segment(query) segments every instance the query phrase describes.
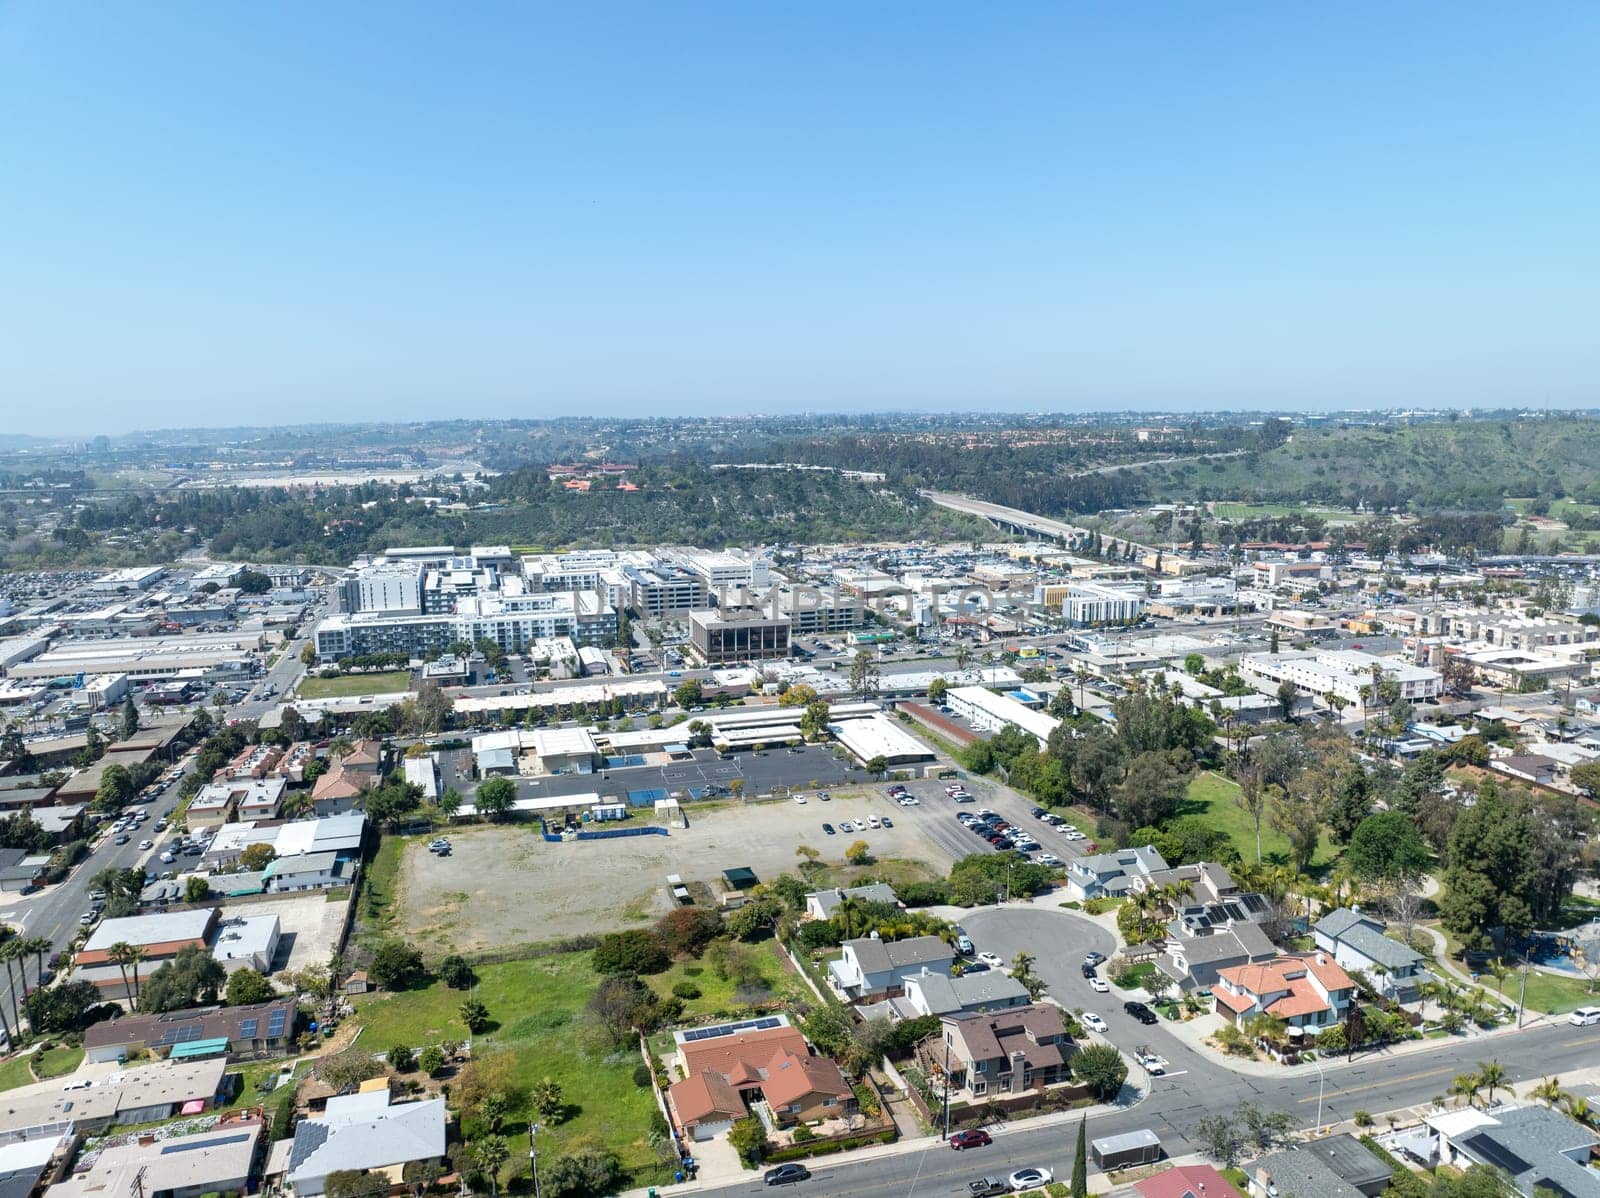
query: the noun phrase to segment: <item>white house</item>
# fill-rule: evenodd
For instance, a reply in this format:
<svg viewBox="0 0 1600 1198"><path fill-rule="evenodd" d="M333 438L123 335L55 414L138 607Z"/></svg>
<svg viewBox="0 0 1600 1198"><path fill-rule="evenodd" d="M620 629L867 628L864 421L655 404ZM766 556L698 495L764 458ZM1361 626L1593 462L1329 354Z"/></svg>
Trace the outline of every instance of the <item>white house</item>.
<svg viewBox="0 0 1600 1198"><path fill-rule="evenodd" d="M1382 921L1349 908L1337 908L1311 927L1316 947L1330 954L1342 968L1360 970L1368 979L1372 986L1386 996L1401 1002L1416 1001L1418 984L1427 979L1422 956L1402 943L1385 935L1386 926Z"/></svg>
<svg viewBox="0 0 1600 1198"><path fill-rule="evenodd" d="M874 934L868 937L846 941L843 946L843 956L829 964L828 981L841 996L851 1001L879 998L903 991L906 978L926 970L948 975L955 958L951 948L936 936L921 936L887 943Z"/></svg>

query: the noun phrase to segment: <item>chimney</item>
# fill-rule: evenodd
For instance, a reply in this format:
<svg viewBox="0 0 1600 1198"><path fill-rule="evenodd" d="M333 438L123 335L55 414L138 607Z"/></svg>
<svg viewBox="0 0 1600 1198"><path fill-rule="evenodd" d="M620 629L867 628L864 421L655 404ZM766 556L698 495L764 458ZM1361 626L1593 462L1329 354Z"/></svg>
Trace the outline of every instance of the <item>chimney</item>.
<svg viewBox="0 0 1600 1198"><path fill-rule="evenodd" d="M1328 962L1325 952L1319 950L1316 955L1317 965L1326 966Z"/></svg>

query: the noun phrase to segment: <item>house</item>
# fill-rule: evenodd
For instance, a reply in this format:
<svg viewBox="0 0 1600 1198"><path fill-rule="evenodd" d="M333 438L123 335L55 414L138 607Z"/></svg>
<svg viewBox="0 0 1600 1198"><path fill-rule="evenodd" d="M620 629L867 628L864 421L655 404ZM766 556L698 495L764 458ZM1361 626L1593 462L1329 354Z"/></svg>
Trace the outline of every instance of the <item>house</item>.
<svg viewBox="0 0 1600 1198"><path fill-rule="evenodd" d="M851 1001L885 997L904 991L904 978L928 968L948 975L955 958L949 946L936 936L922 936L886 942L875 933L867 937L846 941L842 946L842 957L829 963L828 981L839 994Z"/></svg>
<svg viewBox="0 0 1600 1198"><path fill-rule="evenodd" d="M94 1134L114 1125L152 1123L184 1114L200 1114L213 1108L226 1070L226 1060L218 1055L203 1059L161 1062L111 1073L89 1085L65 1090L60 1078L0 1092L0 1128L24 1128L71 1122L84 1134Z"/></svg>
<svg viewBox="0 0 1600 1198"><path fill-rule="evenodd" d="M1539 754L1523 754L1490 760L1490 768L1521 780L1548 786L1555 781L1559 767L1557 762L1550 757Z"/></svg>
<svg viewBox="0 0 1600 1198"><path fill-rule="evenodd" d="M1221 970L1270 960L1277 954L1277 948L1257 924L1246 922L1203 935L1169 939L1165 950L1156 958L1156 966L1186 992L1207 991L1217 984Z"/></svg>
<svg viewBox="0 0 1600 1198"><path fill-rule="evenodd" d="M1143 1198L1242 1198L1238 1191L1212 1166L1200 1164L1192 1164L1172 1167L1154 1175L1135 1182L1134 1187Z"/></svg>
<svg viewBox="0 0 1600 1198"><path fill-rule="evenodd" d="M226 1117L208 1131L166 1138L136 1137L132 1142L106 1147L93 1154L89 1164L47 1190L45 1198L99 1198L103 1195L141 1195L145 1198L197 1198L204 1194L241 1193L252 1192L251 1178L257 1173L266 1142L265 1128L260 1115Z"/></svg>
<svg viewBox="0 0 1600 1198"><path fill-rule="evenodd" d="M762 1103L780 1127L848 1115L855 1107L853 1091L833 1060L813 1054L803 1035L782 1016L772 1017L675 1033L677 1065L684 1078L668 1088L668 1103L681 1130L694 1140L707 1140L729 1129L733 1122L749 1113L754 1104Z"/></svg>
<svg viewBox="0 0 1600 1198"><path fill-rule="evenodd" d="M1238 893L1238 886L1227 869L1220 864L1202 861L1154 871L1133 880L1134 891L1154 890L1159 892L1170 886L1185 896L1190 904L1215 903Z"/></svg>
<svg viewBox="0 0 1600 1198"><path fill-rule="evenodd" d="M1242 1030L1257 1014L1267 1013L1282 1019L1291 1029L1298 1028L1313 1033L1342 1021L1355 991L1355 983L1325 951L1312 954L1283 956L1267 962L1219 969L1218 982L1212 989L1214 1011Z"/></svg>
<svg viewBox="0 0 1600 1198"><path fill-rule="evenodd" d="M1357 1194L1377 1198L1389 1185L1394 1170L1352 1136L1343 1134L1323 1138L1310 1143L1263 1156L1248 1169L1250 1198L1271 1198L1291 1194L1298 1198L1356 1198Z"/></svg>
<svg viewBox="0 0 1600 1198"><path fill-rule="evenodd" d="M1170 868L1154 846L1123 849L1077 859L1068 864L1067 887L1070 897L1079 901L1125 894L1134 889L1135 879L1143 879Z"/></svg>
<svg viewBox="0 0 1600 1198"><path fill-rule="evenodd" d="M159 1054L179 1045L225 1039L228 1059L241 1059L275 1055L289 1051L294 1039L297 1005L292 996L268 1002L237 1007L216 1006L151 1015L132 1015L96 1023L84 1031L83 1042L86 1059L92 1062L122 1061L132 1052L141 1050Z"/></svg>
<svg viewBox="0 0 1600 1198"><path fill-rule="evenodd" d="M312 791L312 804L315 814L320 817L335 816L355 811L367 790L372 789L375 783L375 777L358 771L347 770L342 761L337 763L326 773L317 778Z"/></svg>
<svg viewBox="0 0 1600 1198"><path fill-rule="evenodd" d="M1069 1079L1069 1062L1077 1047L1066 1031L1059 1008L1045 1004L1029 1004L986 1014L966 1012L942 1016L940 1030L918 1045L918 1055L928 1076L944 1075L948 1049L948 1078L952 1096L958 1091L970 1101L990 1096L1013 1095Z"/></svg>
<svg viewBox="0 0 1600 1198"><path fill-rule="evenodd" d="M942 1015L971 1011L977 1012L1006 1009L1026 1005L1030 1000L1027 988L1003 971L994 969L956 976L925 969L905 978L903 982L905 996L902 1000L915 1016Z"/></svg>
<svg viewBox="0 0 1600 1198"><path fill-rule="evenodd" d="M446 1114L444 1098L394 1104L387 1086L382 1089L329 1098L323 1113L302 1119L295 1128L286 1177L287 1185L298 1198L313 1198L324 1193L328 1175L339 1170L359 1170L385 1173L396 1186L401 1183L404 1166L410 1162L442 1159L446 1146Z"/></svg>
<svg viewBox="0 0 1600 1198"><path fill-rule="evenodd" d="M1514 1188L1525 1198L1532 1198L1540 1190L1570 1198L1596 1198L1600 1193L1600 1177L1587 1163L1600 1145L1600 1134L1559 1112L1539 1105L1507 1105L1484 1110L1473 1108L1437 1112L1425 1117L1432 1157L1427 1161L1463 1169L1475 1163L1506 1171Z"/></svg>
<svg viewBox="0 0 1600 1198"><path fill-rule="evenodd" d="M860 903L875 903L897 905L899 901L891 885L879 882L845 889L833 888L805 894L805 919L810 920L825 920L831 918L841 904L847 899L853 899Z"/></svg>
<svg viewBox="0 0 1600 1198"><path fill-rule="evenodd" d="M1382 921L1350 908L1337 908L1311 927L1316 947L1331 955L1345 970L1361 970L1375 990L1400 1002L1417 1001L1419 984L1428 979L1421 955L1405 945L1384 935L1386 926Z"/></svg>
<svg viewBox="0 0 1600 1198"><path fill-rule="evenodd" d="M309 852L275 858L264 870L264 886L267 891L273 893L347 886L353 884L356 867L354 858L330 851Z"/></svg>
<svg viewBox="0 0 1600 1198"><path fill-rule="evenodd" d="M4 1198L30 1198L38 1192L41 1179L56 1168L57 1156L72 1151L78 1140L69 1124L65 1129L8 1129L8 1140L0 1145L0 1195Z"/></svg>
<svg viewBox="0 0 1600 1198"><path fill-rule="evenodd" d="M48 857L27 854L23 849L0 849L0 891L25 891L43 883Z"/></svg>

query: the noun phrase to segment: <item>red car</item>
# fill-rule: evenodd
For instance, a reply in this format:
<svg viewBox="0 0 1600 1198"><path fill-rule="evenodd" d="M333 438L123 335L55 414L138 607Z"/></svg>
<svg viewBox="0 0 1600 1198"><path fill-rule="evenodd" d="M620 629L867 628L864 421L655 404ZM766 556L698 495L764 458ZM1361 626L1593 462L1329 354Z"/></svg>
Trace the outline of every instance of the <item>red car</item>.
<svg viewBox="0 0 1600 1198"><path fill-rule="evenodd" d="M957 1150L986 1146L992 1143L990 1135L981 1129L971 1129L955 1133L950 1138L949 1142L952 1149Z"/></svg>

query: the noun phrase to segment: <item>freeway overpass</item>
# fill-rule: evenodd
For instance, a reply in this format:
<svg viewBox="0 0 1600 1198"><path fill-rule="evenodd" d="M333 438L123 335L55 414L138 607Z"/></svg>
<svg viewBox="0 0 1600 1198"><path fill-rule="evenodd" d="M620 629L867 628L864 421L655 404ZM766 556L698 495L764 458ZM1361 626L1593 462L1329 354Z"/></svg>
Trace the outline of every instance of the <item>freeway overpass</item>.
<svg viewBox="0 0 1600 1198"><path fill-rule="evenodd" d="M986 519L1003 530L1056 542L1070 549L1079 545L1092 535L1091 530L1010 507L951 493L924 490L919 493L936 505ZM1131 545L1135 557L1158 552L1157 548L1115 537L1102 537L1109 554L1118 555L1125 554Z"/></svg>

